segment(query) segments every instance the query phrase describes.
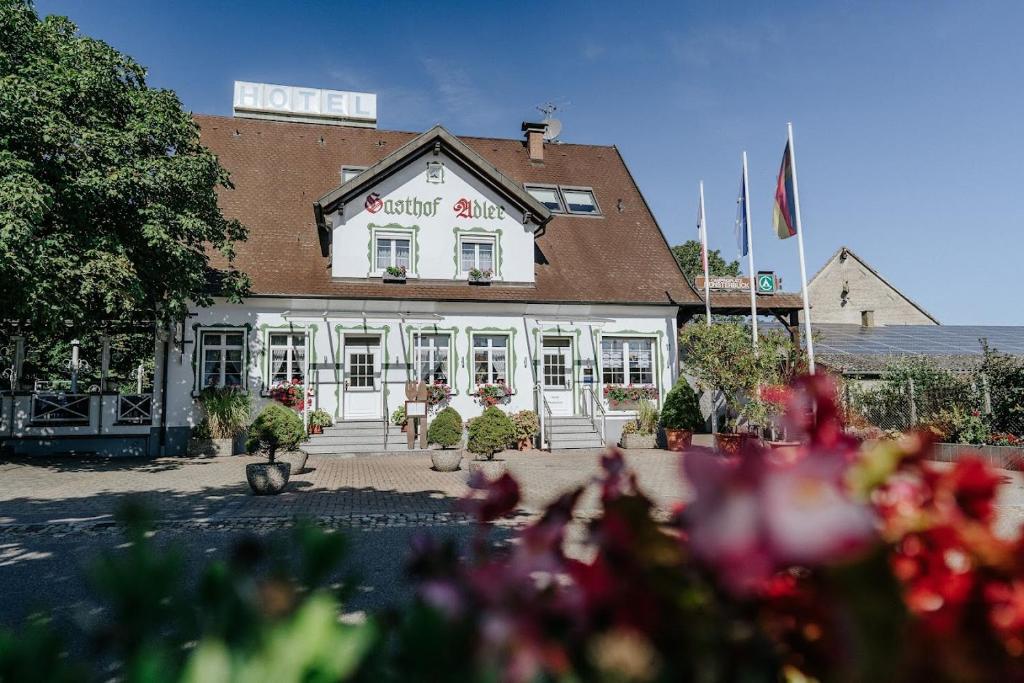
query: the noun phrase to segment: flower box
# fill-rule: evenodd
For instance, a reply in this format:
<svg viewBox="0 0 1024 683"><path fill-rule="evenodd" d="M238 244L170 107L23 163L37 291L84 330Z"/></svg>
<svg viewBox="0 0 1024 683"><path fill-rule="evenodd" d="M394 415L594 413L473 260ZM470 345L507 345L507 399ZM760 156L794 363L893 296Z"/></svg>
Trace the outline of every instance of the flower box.
<svg viewBox="0 0 1024 683"><path fill-rule="evenodd" d="M639 405L639 400L617 400L611 399L609 402L609 408L613 411L634 411L638 409Z"/></svg>
<svg viewBox="0 0 1024 683"><path fill-rule="evenodd" d="M623 434L621 438L621 447L628 450L633 449L652 449L656 448L656 435L652 434Z"/></svg>
<svg viewBox="0 0 1024 683"><path fill-rule="evenodd" d="M403 266L389 266L384 271L382 277L384 282L397 282L404 283L407 279L407 269Z"/></svg>
<svg viewBox="0 0 1024 683"><path fill-rule="evenodd" d="M637 410L641 401L646 400L654 402L658 399L659 393L655 385L622 385L608 384L603 387L603 397L608 401L610 409L614 411L626 411Z"/></svg>
<svg viewBox="0 0 1024 683"><path fill-rule="evenodd" d="M469 271L468 280L470 284L484 285L488 284L492 281L493 273L491 270L481 270L473 268Z"/></svg>

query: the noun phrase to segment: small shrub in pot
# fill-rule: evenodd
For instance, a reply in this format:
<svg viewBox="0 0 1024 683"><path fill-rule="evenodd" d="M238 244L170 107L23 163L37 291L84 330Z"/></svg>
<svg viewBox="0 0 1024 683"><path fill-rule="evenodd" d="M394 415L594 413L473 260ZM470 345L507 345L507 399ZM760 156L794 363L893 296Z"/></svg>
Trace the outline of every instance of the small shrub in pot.
<svg viewBox="0 0 1024 683"><path fill-rule="evenodd" d="M453 407L446 407L438 413L429 426L427 434L429 442L441 446L441 450L435 450L431 454L433 468L438 471L458 471L462 457L461 450L451 450L462 442L463 422L460 414Z"/></svg>
<svg viewBox="0 0 1024 683"><path fill-rule="evenodd" d="M514 413L511 417L515 430L515 435L513 443L519 450L526 450L530 448L533 441L539 433L539 418L536 412L529 410L523 410Z"/></svg>
<svg viewBox="0 0 1024 683"><path fill-rule="evenodd" d="M623 426L621 442L622 447L628 449L652 449L656 447L656 433L658 425L659 415L657 408L649 401L643 399L638 406L637 417Z"/></svg>
<svg viewBox="0 0 1024 683"><path fill-rule="evenodd" d="M676 384L668 393L665 398L661 413L661 423L665 430L667 448L671 450L680 451L690 447L694 431L703 426L704 422L700 409L698 397L685 378L681 377Z"/></svg>
<svg viewBox="0 0 1024 683"><path fill-rule="evenodd" d="M504 461L494 461L494 455L503 450L511 443L515 436L515 426L511 418L503 411L495 406L491 406L484 410L482 415L470 421L468 427L467 449L476 455L479 462L470 465L471 470L478 469L483 470L490 479L501 475L504 471Z"/></svg>
<svg viewBox="0 0 1024 683"><path fill-rule="evenodd" d="M322 409L317 409L310 414L309 418L310 434L321 434L324 428L332 426L333 421L329 413Z"/></svg>
<svg viewBox="0 0 1024 683"><path fill-rule="evenodd" d="M250 426L246 446L250 454L261 450L267 452L268 462L249 464L246 468L247 478L252 489L258 495L279 493L287 483L291 472L291 465L286 462L276 462L277 450L293 450L306 438L301 417L294 411L274 402L265 407Z"/></svg>

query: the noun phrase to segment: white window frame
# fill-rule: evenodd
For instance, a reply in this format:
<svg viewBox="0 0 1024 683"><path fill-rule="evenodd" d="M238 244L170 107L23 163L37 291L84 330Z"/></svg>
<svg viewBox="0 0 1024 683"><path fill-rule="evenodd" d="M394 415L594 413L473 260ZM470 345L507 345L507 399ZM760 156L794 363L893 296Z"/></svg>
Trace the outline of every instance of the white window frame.
<svg viewBox="0 0 1024 683"><path fill-rule="evenodd" d="M347 182L367 169L369 167L363 166L346 165L341 167L340 172L341 183ZM346 173L352 173L351 177L346 179Z"/></svg>
<svg viewBox="0 0 1024 683"><path fill-rule="evenodd" d="M460 274L464 275L468 275L469 271L475 268L483 270L480 266L480 250L479 245L489 245L491 249L491 265L492 277L496 279L499 275L497 265L498 248L496 239L492 237L469 235L461 235L459 241L459 248L458 253ZM463 249L464 245L474 245L474 265L469 268L463 268Z"/></svg>
<svg viewBox="0 0 1024 683"><path fill-rule="evenodd" d="M379 232L374 235L372 256L373 260L373 270L375 274L381 275L385 272L387 265L383 268L379 266L378 256L379 252L379 245L382 240L391 242L389 262L387 266L397 266L397 241L406 241L409 247L408 256L408 265L406 265L407 275L412 275L413 271L415 242L414 236L408 233L399 233Z"/></svg>
<svg viewBox="0 0 1024 683"><path fill-rule="evenodd" d="M247 383L247 332L236 328L226 329L212 329L199 329L199 390L214 387L223 388L229 386L244 389ZM238 385L226 385L226 378L229 373L226 373L227 351L239 351L240 357L238 362L240 366ZM207 363L207 351L219 351L219 373L218 381L213 384L207 384ZM240 335L241 343L236 345L227 343L227 335ZM219 335L223 338L220 344L212 344L208 342L207 336Z"/></svg>
<svg viewBox="0 0 1024 683"><path fill-rule="evenodd" d="M496 376L494 359L498 352L503 353L504 357L504 371L505 377L501 378L505 386L511 388L509 354L511 339L510 335L503 333L482 333L472 335L471 355L472 384L477 387L487 384L498 384L500 379ZM487 376L483 382L478 382L477 357L478 350L482 350L486 354ZM493 342L497 337L505 340L505 346L495 346ZM478 343L486 339L486 344L478 347Z"/></svg>
<svg viewBox="0 0 1024 683"><path fill-rule="evenodd" d="M307 349L306 344L307 340L305 332L298 331L282 331L268 330L267 349L269 361L268 366L268 380L271 385L280 382L290 382L294 376L298 375L303 383L305 382L305 370ZM281 374L276 372L274 356L274 350L285 349L285 379L276 379ZM288 342L283 345L274 343L274 337L287 336ZM301 361L296 361L294 351L299 347L303 348L303 357ZM297 338L299 343L294 343Z"/></svg>
<svg viewBox="0 0 1024 683"><path fill-rule="evenodd" d="M559 205L556 209L548 207L549 211L557 214L566 213L565 203L558 186L543 184L532 183L528 184L524 184L524 189L539 202L547 206L543 201L534 196L530 191L531 189L546 190L554 191L555 198Z"/></svg>
<svg viewBox="0 0 1024 683"><path fill-rule="evenodd" d="M452 387L452 370L451 335L447 333L417 333L414 337L413 367L414 377L417 381L423 381L433 384L437 379L434 369L437 365L437 357L439 349L444 349L445 355L444 368L445 384ZM423 344L424 339L440 340L444 343ZM425 378L422 370L424 364L430 369ZM426 358L421 357L425 351Z"/></svg>
<svg viewBox="0 0 1024 683"><path fill-rule="evenodd" d="M601 385L656 385L655 340L649 337L639 337L606 335L601 338L601 356L602 360L601 373ZM631 344L646 345L650 353L649 380L632 381L632 368L630 361ZM605 358L605 342L620 342L622 349L622 363L621 367L622 381L609 381L605 378L610 369ZM642 373L645 369L637 366L638 370Z"/></svg>
<svg viewBox="0 0 1024 683"><path fill-rule="evenodd" d="M602 212L597 199L597 195L592 187L580 186L559 186L562 202L567 214L575 216L601 216ZM585 192L589 194L593 200L595 211L591 212L581 211L573 211L570 207L568 199L565 195L565 191L572 192Z"/></svg>

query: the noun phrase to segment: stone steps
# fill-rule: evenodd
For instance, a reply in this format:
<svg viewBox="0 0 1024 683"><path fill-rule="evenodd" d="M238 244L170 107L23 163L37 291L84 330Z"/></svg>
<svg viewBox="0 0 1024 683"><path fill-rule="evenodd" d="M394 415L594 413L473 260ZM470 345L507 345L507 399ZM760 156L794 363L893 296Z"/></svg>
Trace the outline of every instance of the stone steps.
<svg viewBox="0 0 1024 683"><path fill-rule="evenodd" d="M605 445L601 436L587 416L554 416L549 419L548 430L549 445L552 450L594 448L600 448Z"/></svg>
<svg viewBox="0 0 1024 683"><path fill-rule="evenodd" d="M386 444L385 443L385 426L381 420L360 420L358 421L340 421L324 429L322 434L312 435L302 448L308 453L322 455L370 454L384 454L426 452L427 449L407 449L407 435L401 431L400 427L388 424Z"/></svg>

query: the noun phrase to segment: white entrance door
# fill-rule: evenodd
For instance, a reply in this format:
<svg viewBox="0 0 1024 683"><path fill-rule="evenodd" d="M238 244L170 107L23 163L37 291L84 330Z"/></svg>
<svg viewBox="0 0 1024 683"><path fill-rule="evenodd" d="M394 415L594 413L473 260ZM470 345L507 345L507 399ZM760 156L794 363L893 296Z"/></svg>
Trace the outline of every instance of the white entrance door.
<svg viewBox="0 0 1024 683"><path fill-rule="evenodd" d="M575 414L573 402L572 371L572 344L569 338L543 338L543 377L544 395L553 416L566 416Z"/></svg>
<svg viewBox="0 0 1024 683"><path fill-rule="evenodd" d="M348 420L381 419L381 353L379 337L346 337L344 344L345 372L343 403L343 418Z"/></svg>

